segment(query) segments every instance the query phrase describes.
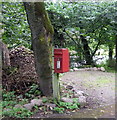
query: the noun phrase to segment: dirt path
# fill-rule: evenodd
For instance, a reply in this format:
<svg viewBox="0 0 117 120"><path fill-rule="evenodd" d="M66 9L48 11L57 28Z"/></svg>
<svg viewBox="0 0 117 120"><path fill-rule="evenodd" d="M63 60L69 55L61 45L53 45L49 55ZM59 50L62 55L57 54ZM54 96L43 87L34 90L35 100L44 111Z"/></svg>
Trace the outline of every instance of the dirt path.
<svg viewBox="0 0 117 120"><path fill-rule="evenodd" d="M105 117L115 117L115 75L114 73L110 73L97 71L86 71L82 70L84 71L70 72L66 73L62 78L62 81L71 85L75 88L75 89L84 91L87 95L88 93L88 98L87 100L89 105L87 110L88 114L85 115L85 114L76 113L71 117L75 118L79 116L89 117L89 116L91 117L93 113L94 117L98 116ZM101 115L96 115L97 113ZM92 113L92 114L90 114L89 113Z"/></svg>
<svg viewBox="0 0 117 120"><path fill-rule="evenodd" d="M115 75L114 73L110 73L97 71L78 71L76 72L71 72L67 73L62 77L62 81L71 85L73 85L74 88L78 90L82 90L83 91L89 95L88 100L89 104L91 108L103 106L104 105L105 107L105 104L109 105L115 103Z"/></svg>
<svg viewBox="0 0 117 120"><path fill-rule="evenodd" d="M114 73L110 73L98 71L86 71L82 70L84 71L71 72L65 73L61 78L61 82L63 82L67 84L71 85L75 88L74 89L85 91L84 92L89 95L88 96L87 100L89 105L88 106L87 108L81 109L76 113L68 114L57 114L47 115L46 118L71 118L69 119L76 118L115 118L115 75ZM36 118L39 117L37 114ZM43 118L45 118L44 116Z"/></svg>

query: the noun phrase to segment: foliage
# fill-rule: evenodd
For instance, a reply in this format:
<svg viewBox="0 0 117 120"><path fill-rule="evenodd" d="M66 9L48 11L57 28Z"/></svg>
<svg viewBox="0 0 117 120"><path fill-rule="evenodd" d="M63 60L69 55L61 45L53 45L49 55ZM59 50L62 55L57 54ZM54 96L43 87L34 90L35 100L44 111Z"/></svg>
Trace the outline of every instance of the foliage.
<svg viewBox="0 0 117 120"><path fill-rule="evenodd" d="M22 105L27 103L29 101L26 99L22 99L22 101L18 100L16 94L15 96L15 92L14 91L10 92L8 92L4 90L3 91L2 95L3 97L3 101L0 103L2 103L2 107L3 111L2 110L2 115L6 117L11 117L22 118L31 116L33 113L30 111L24 108L15 108L14 106L17 104L21 104Z"/></svg>
<svg viewBox="0 0 117 120"><path fill-rule="evenodd" d="M13 117L20 118L30 117L33 113L28 110L24 108L13 108L8 111L4 110L3 111L3 116L9 117Z"/></svg>
<svg viewBox="0 0 117 120"><path fill-rule="evenodd" d="M44 96L42 96L42 98L43 106L39 106L35 105L31 111L24 108L15 108L14 106L18 104L19 105L23 106L25 104L30 103L28 102L32 99L36 99L37 98L37 94L35 94L35 90L39 88L38 87L36 84L34 84L28 89L31 89L27 92L30 96L30 98L29 96L27 100L27 96L22 97L24 96L21 94L22 95L17 95L16 92L12 91L13 92L9 92L4 89L2 93L3 98L2 105L3 113L1 114L5 117L13 117L20 118L29 117L35 113L39 111L40 111L44 114L57 112L58 113L64 113L68 111L73 112L71 111L75 111L79 109L80 105L78 102L78 98L73 98L73 103L64 102L60 100L59 101L55 99L51 98L47 98ZM74 94L72 92L68 91L68 97L72 97L71 94ZM54 107L48 107L49 103L50 105L52 104L56 106ZM33 97L30 95L34 95ZM39 93L38 96L40 95Z"/></svg>
<svg viewBox="0 0 117 120"><path fill-rule="evenodd" d="M65 108L64 110L64 108L56 107L55 106L54 111L55 111L59 113L64 113Z"/></svg>
<svg viewBox="0 0 117 120"><path fill-rule="evenodd" d="M116 59L109 59L111 60L107 60L106 63L108 67L115 69Z"/></svg>
<svg viewBox="0 0 117 120"><path fill-rule="evenodd" d="M54 37L54 44L60 47L67 47L71 50L76 50L79 57L78 61L81 61L85 59L84 54L83 45L80 38L80 35L82 35L87 39L90 50L91 55L94 56L96 52L100 47L101 44L104 44L106 46L113 46L112 49L115 47L115 36L117 29L117 24L116 20L117 14L116 16L117 6L117 2L108 2L94 2L86 1L84 2L69 2L71 3L64 2L50 3L46 2L46 8L49 13L49 16L54 27L54 32L55 30ZM6 2L2 4L3 22L4 33L3 34L3 40L8 46L10 48L20 45L24 45L26 47L30 48L31 42L31 34L27 21L25 11L23 5L23 3L12 3Z"/></svg>
<svg viewBox="0 0 117 120"><path fill-rule="evenodd" d="M6 101L10 100L14 100L15 98L14 92L15 93L14 91L10 92L8 92L4 90L3 90L2 94L3 98L3 100L8 100Z"/></svg>
<svg viewBox="0 0 117 120"><path fill-rule="evenodd" d="M116 65L114 64L116 64L116 60L114 59L110 60L108 60L104 63L99 64L101 65L96 65L96 67L104 67L107 72L111 72L115 73L116 72L115 69Z"/></svg>
<svg viewBox="0 0 117 120"><path fill-rule="evenodd" d="M90 2L86 1L84 2L74 2L68 3L64 2L58 3L60 2L54 3L48 3L47 5L47 9L49 13L52 23L55 29L55 33L54 40L55 44L57 44L60 48L61 46L61 42L64 42L64 45L61 47L67 47L71 50L76 50L78 55L79 57L80 55L80 59L84 59L84 55L83 44L81 41L80 36L83 35L86 39L90 48L91 57L92 56L94 56L96 52L99 48L101 44L104 44L105 46L109 46L111 43L114 49L115 38L116 30L117 23L115 19L116 19L117 15L116 16L117 6L117 2Z"/></svg>
<svg viewBox="0 0 117 120"><path fill-rule="evenodd" d="M31 40L31 35L29 27L27 21L26 14L24 10L23 3L17 2L16 3L10 2L12 3L8 2L3 2L2 5L2 13L3 17L2 21L3 25L2 26L4 30L4 32L2 36L2 38L3 42L7 44L8 46L8 48L12 48L18 46L18 45L22 45L26 47L30 48Z"/></svg>
<svg viewBox="0 0 117 120"><path fill-rule="evenodd" d="M46 98L44 98L42 99L43 103L45 103L49 100Z"/></svg>
<svg viewBox="0 0 117 120"><path fill-rule="evenodd" d="M3 102L2 100L1 104L2 102L2 107L3 111L2 115L6 117L15 117L19 118L30 117L33 113L34 115L34 112L38 109L37 106L34 106L34 111L31 111L24 108L15 108L14 106L18 104L23 105L28 103L29 101L29 99L34 98L36 98L37 95L38 97L41 93L39 89L39 86L35 84L34 84L31 86L30 87L27 93L26 92L24 97L23 99L23 95L20 95L18 96L15 91L13 91L9 92L4 89L2 93Z"/></svg>
<svg viewBox="0 0 117 120"><path fill-rule="evenodd" d="M68 110L74 111L73 110L79 109L80 104L78 103L78 99L77 98L73 98L73 103L66 102L60 101L53 100L55 101L53 102L57 105L54 109L54 111L58 112L59 113L63 113Z"/></svg>
<svg viewBox="0 0 117 120"><path fill-rule="evenodd" d="M31 98L29 99L36 97L34 96L38 96L42 94L40 90L39 89L39 85L35 84L32 84L32 86L30 86L29 91L25 93L25 97L27 98Z"/></svg>

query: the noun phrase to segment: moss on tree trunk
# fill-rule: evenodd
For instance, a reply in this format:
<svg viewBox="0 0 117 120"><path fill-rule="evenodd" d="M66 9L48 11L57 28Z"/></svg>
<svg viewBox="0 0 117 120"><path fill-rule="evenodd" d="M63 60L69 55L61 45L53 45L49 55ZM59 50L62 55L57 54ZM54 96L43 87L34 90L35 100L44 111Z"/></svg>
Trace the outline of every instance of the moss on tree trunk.
<svg viewBox="0 0 117 120"><path fill-rule="evenodd" d="M36 70L39 78L40 86L41 89L43 94L47 96L52 96L52 62L52 38L54 31L50 21L43 2L35 2L37 3L29 2L25 2L24 5L26 10L28 22L29 22L30 27L32 35L32 44L34 52L35 60Z"/></svg>

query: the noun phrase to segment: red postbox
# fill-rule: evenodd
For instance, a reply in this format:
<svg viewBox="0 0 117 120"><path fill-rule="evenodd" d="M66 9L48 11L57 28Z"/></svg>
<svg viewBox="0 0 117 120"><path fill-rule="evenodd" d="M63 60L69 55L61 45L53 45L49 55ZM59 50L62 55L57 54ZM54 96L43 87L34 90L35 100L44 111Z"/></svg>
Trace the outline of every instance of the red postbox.
<svg viewBox="0 0 117 120"><path fill-rule="evenodd" d="M62 73L70 71L69 70L69 53L68 49L64 48L58 48L54 49L54 72L57 73Z"/></svg>

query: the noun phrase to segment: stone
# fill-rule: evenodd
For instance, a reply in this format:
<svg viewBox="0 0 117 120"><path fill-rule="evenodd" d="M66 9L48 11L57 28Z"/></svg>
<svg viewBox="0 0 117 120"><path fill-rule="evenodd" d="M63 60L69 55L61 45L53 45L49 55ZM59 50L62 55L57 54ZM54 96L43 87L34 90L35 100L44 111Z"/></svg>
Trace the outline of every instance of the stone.
<svg viewBox="0 0 117 120"><path fill-rule="evenodd" d="M23 95L20 95L16 97L19 99L23 99Z"/></svg>
<svg viewBox="0 0 117 120"><path fill-rule="evenodd" d="M98 68L98 71L101 71L101 68Z"/></svg>
<svg viewBox="0 0 117 120"><path fill-rule="evenodd" d="M23 108L23 106L19 104L18 104L13 107L15 108Z"/></svg>
<svg viewBox="0 0 117 120"><path fill-rule="evenodd" d="M92 69L88 68L85 68L85 71L90 71Z"/></svg>
<svg viewBox="0 0 117 120"><path fill-rule="evenodd" d="M43 104L51 108L57 107L56 106L56 104L48 103Z"/></svg>
<svg viewBox="0 0 117 120"><path fill-rule="evenodd" d="M71 69L70 68L70 72L73 72L75 70Z"/></svg>
<svg viewBox="0 0 117 120"><path fill-rule="evenodd" d="M35 99L31 100L31 103L34 105L40 106L44 104L43 103L42 99Z"/></svg>
<svg viewBox="0 0 117 120"><path fill-rule="evenodd" d="M84 94L84 92L82 91L76 91L75 95L73 96L76 97L83 96Z"/></svg>
<svg viewBox="0 0 117 120"><path fill-rule="evenodd" d="M87 71L91 71L92 69L91 68L87 68Z"/></svg>
<svg viewBox="0 0 117 120"><path fill-rule="evenodd" d="M71 90L72 88L73 90L73 86L69 85L67 85L66 88Z"/></svg>
<svg viewBox="0 0 117 120"><path fill-rule="evenodd" d="M80 69L76 68L73 68L74 71L78 71Z"/></svg>
<svg viewBox="0 0 117 120"><path fill-rule="evenodd" d="M62 100L60 101L71 103L73 103L73 99L64 97L60 99Z"/></svg>
<svg viewBox="0 0 117 120"><path fill-rule="evenodd" d="M9 112L13 110L8 108L6 109L5 107L4 111Z"/></svg>
<svg viewBox="0 0 117 120"><path fill-rule="evenodd" d="M95 71L99 70L95 67L92 69Z"/></svg>
<svg viewBox="0 0 117 120"><path fill-rule="evenodd" d="M80 105L80 107L85 107L87 105L86 98L85 96L79 96L78 101Z"/></svg>
<svg viewBox="0 0 117 120"><path fill-rule="evenodd" d="M35 104L29 103L24 105L23 106L23 107L29 110L33 110L32 109L34 105Z"/></svg>
<svg viewBox="0 0 117 120"><path fill-rule="evenodd" d="M103 67L101 67L100 70L104 72L105 72L105 68Z"/></svg>

